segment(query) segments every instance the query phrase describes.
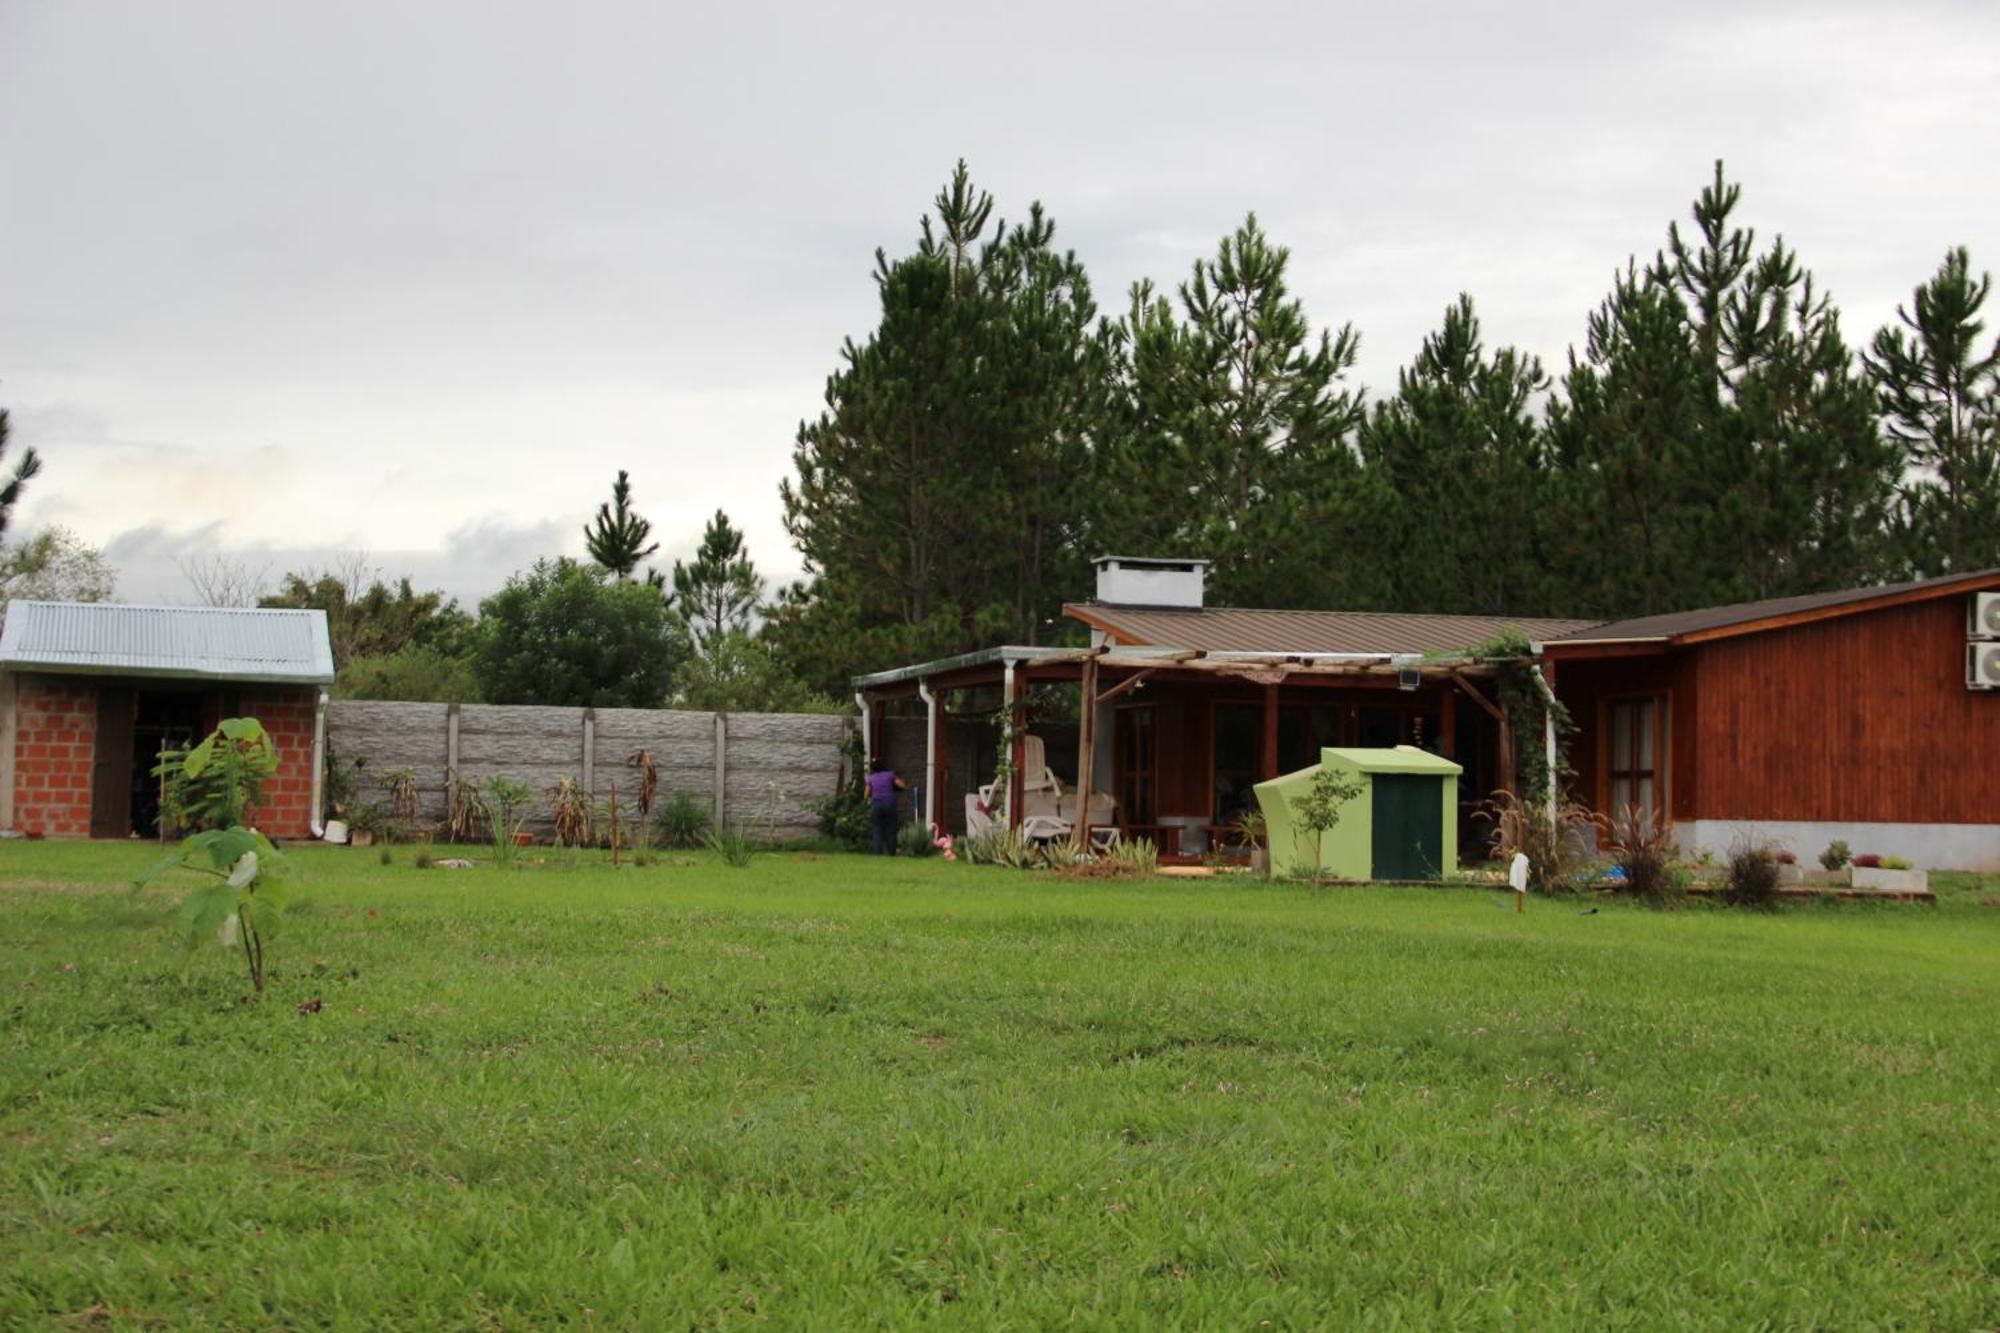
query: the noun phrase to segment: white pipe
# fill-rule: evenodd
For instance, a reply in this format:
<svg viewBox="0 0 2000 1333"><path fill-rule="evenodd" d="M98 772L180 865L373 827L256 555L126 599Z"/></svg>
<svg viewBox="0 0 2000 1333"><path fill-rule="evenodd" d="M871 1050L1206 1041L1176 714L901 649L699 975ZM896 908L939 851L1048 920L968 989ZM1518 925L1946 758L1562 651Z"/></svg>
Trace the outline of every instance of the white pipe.
<svg viewBox="0 0 2000 1333"><path fill-rule="evenodd" d="M1003 661L1003 695L1002 708L1009 733L1018 727L1020 719L1016 716L1015 709L1014 689L1016 662L1011 656ZM1015 776L1011 772L1002 792L1003 801L1001 827L1013 828L1012 790ZM1009 746L1009 764L1013 761L1014 746Z"/></svg>
<svg viewBox="0 0 2000 1333"><path fill-rule="evenodd" d="M869 772L872 759L870 729L870 712L865 691L857 690L854 697L860 717L860 732L862 748L861 765L863 778Z"/></svg>
<svg viewBox="0 0 2000 1333"><path fill-rule="evenodd" d="M323 794L328 693L323 687L317 693L312 751L312 770L309 799L309 830L312 837L318 839L324 836Z"/></svg>
<svg viewBox="0 0 2000 1333"><path fill-rule="evenodd" d="M937 830L936 753L937 721L939 701L928 685L928 681L920 679L918 683L918 694L926 706L926 748L923 816L926 829L935 834Z"/></svg>
<svg viewBox="0 0 2000 1333"><path fill-rule="evenodd" d="M1539 663L1531 663L1532 676L1545 700L1544 715L1544 737L1548 779L1547 812L1551 830L1556 827L1558 808L1558 792L1556 711L1558 704L1552 689L1543 675Z"/></svg>

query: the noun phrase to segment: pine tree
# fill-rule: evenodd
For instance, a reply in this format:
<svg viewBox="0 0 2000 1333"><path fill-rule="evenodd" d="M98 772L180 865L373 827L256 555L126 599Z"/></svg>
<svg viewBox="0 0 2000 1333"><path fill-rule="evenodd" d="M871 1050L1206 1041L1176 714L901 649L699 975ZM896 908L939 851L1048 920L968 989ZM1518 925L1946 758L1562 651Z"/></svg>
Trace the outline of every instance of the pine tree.
<svg viewBox="0 0 2000 1333"><path fill-rule="evenodd" d="M621 581L631 581L640 563L659 549L659 544L646 542L651 530L650 523L630 508L631 488L627 472L621 468L614 483L611 501L600 505L594 522L584 529L588 553L594 562L612 573Z"/></svg>
<svg viewBox="0 0 2000 1333"><path fill-rule="evenodd" d="M1781 239L1760 255L1753 234L1732 221L1741 194L1717 162L1715 177L1693 205L1694 235L1670 225L1667 246L1642 273L1631 264L1591 321L1583 355L1574 354L1549 420L1563 506L1550 556L1566 585L1551 600L1580 613L1628 615L1846 586L1882 577L1887 567L1881 531L1893 493L1896 456L1875 425L1866 386L1840 333L1837 313Z"/></svg>
<svg viewBox="0 0 2000 1333"><path fill-rule="evenodd" d="M1386 605L1414 611L1499 615L1549 613L1546 565L1540 545L1548 480L1541 427L1532 407L1549 382L1538 360L1508 347L1487 356L1471 296L1463 295L1446 310L1442 327L1426 339L1413 365L1400 373L1398 395L1378 407L1359 437L1366 476L1376 500L1366 550L1378 565Z"/></svg>
<svg viewBox="0 0 2000 1333"><path fill-rule="evenodd" d="M1270 242L1252 213L1178 289L1180 312L1145 283L1134 288L1131 310L1116 336L1123 393L1120 437L1100 462L1107 501L1099 544L1138 551L1204 556L1214 561L1211 586L1218 601L1281 607L1353 603L1352 566L1329 555L1350 547L1358 467L1351 435L1363 418L1361 395L1343 384L1360 344L1351 326L1315 334L1299 300L1286 287L1289 250Z"/></svg>
<svg viewBox="0 0 2000 1333"><path fill-rule="evenodd" d="M32 447L23 450L12 472L0 486L0 537L4 537L13 508L23 494L27 482L40 472L41 462L38 454ZM6 454L10 430L9 414L6 409L0 409L0 459Z"/></svg>
<svg viewBox="0 0 2000 1333"><path fill-rule="evenodd" d="M1890 435L1905 452L1914 473L1905 483L1905 511L1909 560L1917 573L1932 575L2000 565L2000 340L1985 346L1979 313L1990 290L1990 274L1973 279L1968 250L1960 246L1949 251L1935 276L1915 289L1911 306L1897 308L1902 327L1888 326L1876 333L1867 361Z"/></svg>
<svg viewBox="0 0 2000 1333"><path fill-rule="evenodd" d="M853 672L1005 641L1037 643L1055 626L1063 595L1081 584L1089 446L1103 413L1108 353L1081 263L1054 247L1055 224L1035 205L1021 227L1008 227L960 162L923 220L915 252L894 261L876 252L880 323L865 341L846 343L818 419L800 425L794 455L796 476L781 487L787 528L806 562L807 580L774 608L772 631L786 658L818 689L845 694L844 677Z"/></svg>
<svg viewBox="0 0 2000 1333"><path fill-rule="evenodd" d="M749 559L742 534L733 527L725 513L719 509L704 530L702 541L690 563L675 562L672 574L672 602L698 649L706 651L730 634L746 632L763 598L763 581Z"/></svg>

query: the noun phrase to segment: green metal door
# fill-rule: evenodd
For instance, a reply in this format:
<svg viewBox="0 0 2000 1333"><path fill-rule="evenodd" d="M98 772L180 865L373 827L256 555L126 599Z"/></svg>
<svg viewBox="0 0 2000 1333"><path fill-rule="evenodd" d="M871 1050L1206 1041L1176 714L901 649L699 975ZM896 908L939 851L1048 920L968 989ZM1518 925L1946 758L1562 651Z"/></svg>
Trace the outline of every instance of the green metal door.
<svg viewBox="0 0 2000 1333"><path fill-rule="evenodd" d="M1440 776L1378 773L1372 776L1372 877L1378 880L1437 880L1442 878L1443 780Z"/></svg>

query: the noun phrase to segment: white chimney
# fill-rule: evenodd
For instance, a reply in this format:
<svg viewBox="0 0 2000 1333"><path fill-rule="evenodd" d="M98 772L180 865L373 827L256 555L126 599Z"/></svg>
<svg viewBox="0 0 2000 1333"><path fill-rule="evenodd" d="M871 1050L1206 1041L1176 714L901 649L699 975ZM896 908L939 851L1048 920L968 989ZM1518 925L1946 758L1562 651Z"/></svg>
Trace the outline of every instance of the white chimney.
<svg viewBox="0 0 2000 1333"><path fill-rule="evenodd" d="M1096 599L1100 604L1185 609L1201 609L1204 603L1205 572L1210 562L1206 560L1145 558L1102 556L1094 561L1096 572Z"/></svg>

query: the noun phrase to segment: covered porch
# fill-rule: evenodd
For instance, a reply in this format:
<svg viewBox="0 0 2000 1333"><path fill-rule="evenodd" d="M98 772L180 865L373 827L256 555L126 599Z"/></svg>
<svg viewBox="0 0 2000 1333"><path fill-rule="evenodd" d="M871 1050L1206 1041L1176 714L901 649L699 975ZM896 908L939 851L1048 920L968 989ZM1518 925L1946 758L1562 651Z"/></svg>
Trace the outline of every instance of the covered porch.
<svg viewBox="0 0 2000 1333"><path fill-rule="evenodd" d="M1475 856L1486 841L1472 815L1487 796L1514 783L1513 736L1492 663L1472 656L1226 652L1105 644L1090 648L1000 647L861 677L854 681L868 755L885 759L910 785L904 819L957 835L978 831L989 819L1037 838L1067 838L1078 844L1148 837L1168 860L1247 855L1236 821L1255 807L1254 784L1310 766L1324 746L1416 746L1454 760L1466 768L1459 801L1460 846Z"/></svg>

